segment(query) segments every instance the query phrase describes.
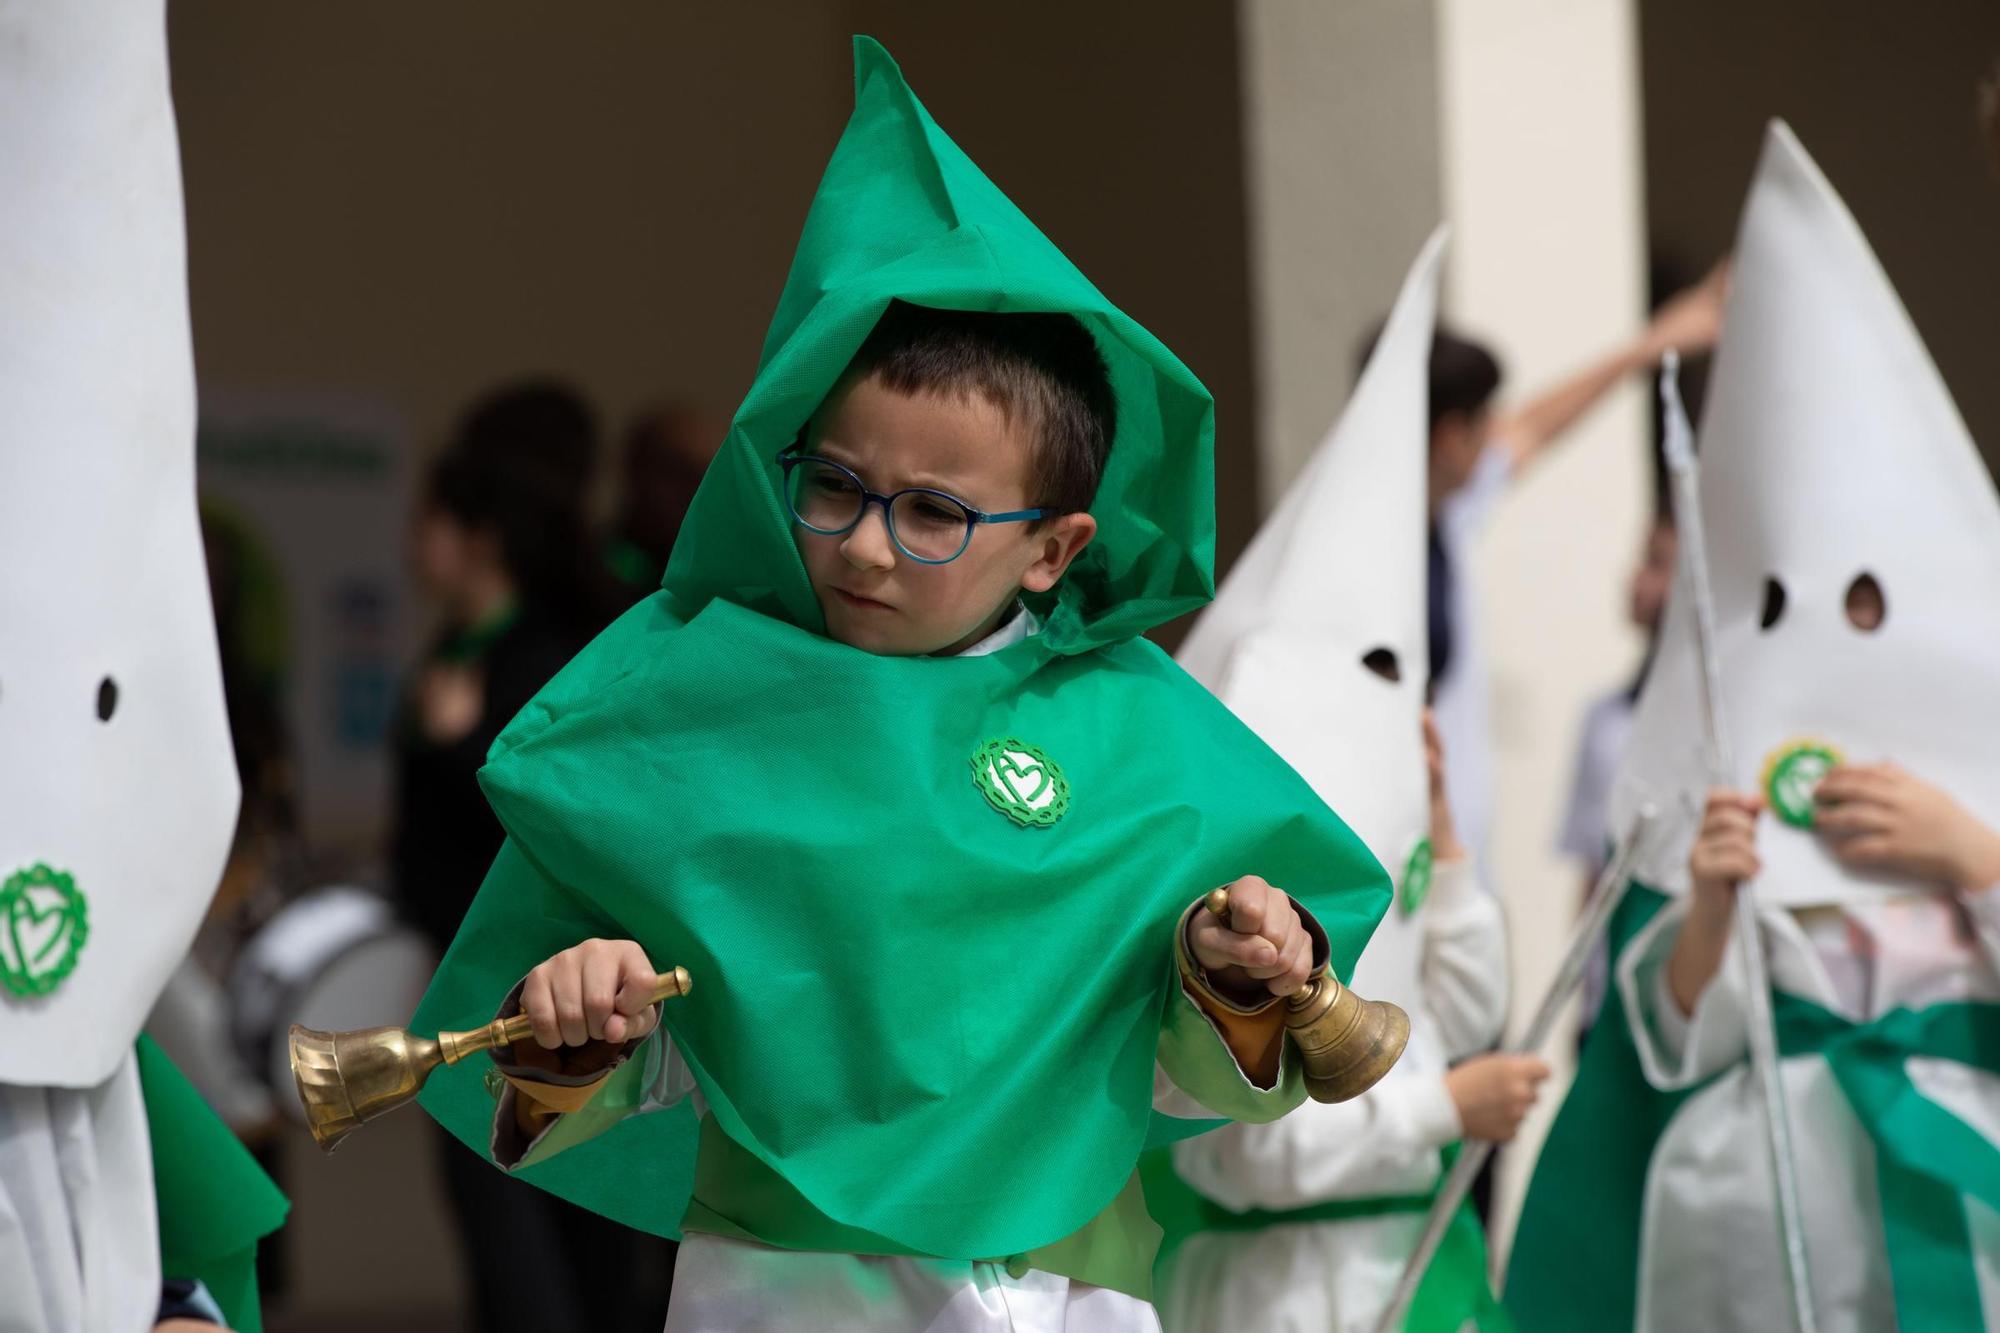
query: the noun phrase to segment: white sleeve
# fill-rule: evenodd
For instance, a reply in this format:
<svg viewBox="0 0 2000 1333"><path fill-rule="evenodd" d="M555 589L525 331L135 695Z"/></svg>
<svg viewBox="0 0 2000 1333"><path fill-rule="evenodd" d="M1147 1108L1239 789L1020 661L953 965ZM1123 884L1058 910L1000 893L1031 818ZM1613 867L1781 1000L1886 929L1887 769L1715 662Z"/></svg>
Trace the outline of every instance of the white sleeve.
<svg viewBox="0 0 2000 1333"><path fill-rule="evenodd" d="M1425 928L1422 967L1422 989L1447 1062L1491 1049L1500 1039L1505 1020L1509 985L1508 950L1504 916L1498 903L1479 883L1475 862L1470 859L1435 863L1429 899L1422 908Z"/></svg>
<svg viewBox="0 0 2000 1333"><path fill-rule="evenodd" d="M1995 970L2000 970L2000 884L1980 891L1958 895L1972 924L1982 951Z"/></svg>
<svg viewBox="0 0 2000 1333"><path fill-rule="evenodd" d="M1718 971L1700 996L1691 1015L1683 1014L1667 980L1667 965L1687 914L1688 899L1678 896L1629 942L1615 963L1615 977L1643 1071L1654 1087L1667 1091L1689 1088L1747 1058L1747 990L1740 946L1733 936L1725 947ZM1826 1003L1831 1002L1830 983L1793 916L1779 908L1760 912L1761 935L1772 985Z"/></svg>
<svg viewBox="0 0 2000 1333"><path fill-rule="evenodd" d="M1421 1192L1431 1187L1440 1168L1439 1149L1463 1135L1456 1108L1438 1072L1391 1073L1373 1088L1348 1102L1330 1105L1309 1102L1279 1120L1264 1125L1232 1124L1174 1145L1175 1168L1190 1185L1230 1210L1297 1208L1334 1199Z"/></svg>
<svg viewBox="0 0 2000 1333"><path fill-rule="evenodd" d="M1451 530L1454 545L1469 540L1482 524L1513 479L1513 464L1510 449L1496 440L1485 444L1464 484L1443 502L1439 517L1443 526Z"/></svg>

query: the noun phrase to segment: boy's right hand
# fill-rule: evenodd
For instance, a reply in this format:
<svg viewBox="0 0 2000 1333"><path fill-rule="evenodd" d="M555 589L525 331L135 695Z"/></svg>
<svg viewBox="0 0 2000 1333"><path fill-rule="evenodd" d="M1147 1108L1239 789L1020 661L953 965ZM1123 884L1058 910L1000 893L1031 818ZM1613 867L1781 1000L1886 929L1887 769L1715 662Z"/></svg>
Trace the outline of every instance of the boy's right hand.
<svg viewBox="0 0 2000 1333"><path fill-rule="evenodd" d="M520 1010L530 1018L536 1043L546 1049L583 1045L595 1039L619 1044L649 1034L657 1022L657 1011L649 999L659 979L641 947L632 940L591 939L561 952L534 968L524 980Z"/></svg>
<svg viewBox="0 0 2000 1333"><path fill-rule="evenodd" d="M1465 1138L1505 1144L1515 1136L1524 1117L1537 1098L1539 1084L1551 1075L1548 1064L1532 1055L1493 1053L1470 1058L1445 1074L1445 1085L1457 1108Z"/></svg>
<svg viewBox="0 0 2000 1333"><path fill-rule="evenodd" d="M1701 826L1690 854L1691 904L1667 963L1666 978L1672 998L1683 1015L1692 1015L1704 992L1718 972L1732 931L1736 889L1762 869L1755 847L1756 820L1766 804L1759 794L1716 789L1709 792Z"/></svg>
<svg viewBox="0 0 2000 1333"><path fill-rule="evenodd" d="M1726 915L1733 907L1734 893L1741 883L1756 876L1762 867L1755 848L1756 820L1766 804L1760 794L1714 789L1709 792L1700 829L1690 855L1690 874L1695 908L1705 913Z"/></svg>

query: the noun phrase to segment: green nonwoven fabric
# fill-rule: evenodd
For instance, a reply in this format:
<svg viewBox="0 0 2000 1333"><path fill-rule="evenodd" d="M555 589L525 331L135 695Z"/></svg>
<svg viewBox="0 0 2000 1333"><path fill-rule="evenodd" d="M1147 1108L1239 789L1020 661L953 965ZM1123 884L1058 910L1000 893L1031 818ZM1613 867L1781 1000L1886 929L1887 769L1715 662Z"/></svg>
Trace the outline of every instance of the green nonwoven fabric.
<svg viewBox="0 0 2000 1333"><path fill-rule="evenodd" d="M258 1240L281 1227L290 1204L239 1141L156 1044L143 1034L138 1041L136 1055L150 1133L163 1274L169 1278L202 1280L221 1307L235 1333L258 1333L262 1326L255 1267Z"/></svg>
<svg viewBox="0 0 2000 1333"><path fill-rule="evenodd" d="M1328 930L1335 968L1345 976L1390 899L1387 874L1306 784L1140 633L1212 593L1212 401L1190 371L1098 293L937 128L879 45L856 39L857 106L816 198L753 385L692 509L660 592L621 618L550 683L499 738L480 779L510 838L417 1016L419 1031L480 1023L527 968L590 934L637 939L657 966L686 965L696 989L664 1012L719 1127L828 1219L918 1253L971 1259L1025 1253L1073 1234L1120 1194L1150 1133L1154 1054L1174 982L1170 960L1177 917L1206 890L1254 872L1295 894ZM877 657L826 639L785 512L775 457L819 406L891 299L957 309L1071 312L1094 334L1118 394L1119 428L1096 506L1100 537L1038 613L1041 632L986 657ZM640 1117L522 1173L534 1182L623 1221L672 1234L691 1190L696 1124L684 1108ZM976 784L973 757L996 739L1033 746L1068 792L1061 817L1042 825L1013 821ZM493 1108L474 1068L434 1076L423 1101L457 1135L484 1152ZM769 1244L811 1247L804 1218L798 1235L767 1225Z"/></svg>

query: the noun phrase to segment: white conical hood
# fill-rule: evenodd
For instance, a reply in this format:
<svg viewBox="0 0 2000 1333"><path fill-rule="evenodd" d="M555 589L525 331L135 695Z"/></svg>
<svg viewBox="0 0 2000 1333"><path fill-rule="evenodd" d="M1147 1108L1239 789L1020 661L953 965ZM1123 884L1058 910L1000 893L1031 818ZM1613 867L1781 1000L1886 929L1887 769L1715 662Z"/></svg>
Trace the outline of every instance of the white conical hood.
<svg viewBox="0 0 2000 1333"><path fill-rule="evenodd" d="M186 950L218 883L239 800L195 504L193 385L179 165L169 89L163 0L0 0L0 638L0 885L0 1007L0 1083L78 1086L102 1081L128 1052L162 983ZM79 915L64 886L82 895Z"/></svg>
<svg viewBox="0 0 2000 1333"><path fill-rule="evenodd" d="M1420 730L1428 656L1425 566L1429 362L1445 236L1440 228L1417 259L1342 416L1237 563L1179 652L1178 660L1301 774L1399 880L1408 857L1429 828L1428 785ZM1374 997L1407 1002L1415 985L1415 948L1401 911L1392 909L1363 956L1355 984ZM1385 680L1362 661L1377 650L1393 654L1401 680Z"/></svg>
<svg viewBox="0 0 2000 1333"><path fill-rule="evenodd" d="M1992 755L1995 680L2000 678L2000 501L1937 370L1855 222L1786 126L1773 123L1743 217L1723 338L1712 372L1700 451L1701 503L1714 591L1724 719L1737 788L1763 788L1773 758L1798 741L1819 741L1852 762L1893 759L1956 796L1989 823L2000 822L2000 769ZM1677 586L1614 803L1614 818L1626 818L1645 793L1683 812L1698 803L1703 780L1693 619ZM1879 895L1890 886L1846 873L1809 831L1772 819L1761 834L1759 891L1775 902L1803 906ZM1864 574L1880 583L1887 615L1873 633L1856 628L1845 611L1850 586ZM1666 888L1684 887L1690 826L1648 878Z"/></svg>

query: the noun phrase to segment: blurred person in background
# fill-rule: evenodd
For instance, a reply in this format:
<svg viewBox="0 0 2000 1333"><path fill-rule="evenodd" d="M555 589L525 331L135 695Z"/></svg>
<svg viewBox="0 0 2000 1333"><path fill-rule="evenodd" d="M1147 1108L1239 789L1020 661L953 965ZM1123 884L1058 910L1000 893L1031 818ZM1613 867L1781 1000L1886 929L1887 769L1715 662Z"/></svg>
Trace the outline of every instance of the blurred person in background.
<svg viewBox="0 0 2000 1333"><path fill-rule="evenodd" d="M1631 677L1592 701L1583 717L1567 804L1558 837L1558 849L1582 866L1579 903L1586 901L1613 852L1614 835L1608 811L1612 782L1627 749L1636 703L1652 664L1667 598L1675 577L1679 547L1662 445L1664 422L1658 393L1651 394L1654 446L1651 459L1652 515L1626 586L1627 621L1643 635L1643 653ZM1609 950L1601 944L1590 963L1581 992L1579 1044L1594 1023L1608 980ZM1681 365L1678 382L1682 401L1691 418L1699 420L1710 359L1699 355ZM1669 257L1656 257L1649 277L1657 311L1687 284L1685 267Z"/></svg>
<svg viewBox="0 0 2000 1333"><path fill-rule="evenodd" d="M1438 727L1453 761L1448 773L1451 804L1467 844L1484 850L1491 842L1493 777L1487 677L1471 580L1472 543L1499 496L1539 458L1631 374L1652 371L1669 349L1688 354L1712 347L1719 333L1728 280L1727 264L1720 264L1701 281L1665 302L1639 334L1517 408L1495 412L1491 405L1503 381L1500 365L1486 348L1441 327L1434 337L1431 366L1428 590L1431 676Z"/></svg>
<svg viewBox="0 0 2000 1333"><path fill-rule="evenodd" d="M570 390L540 382L501 391L476 403L425 480L411 538L412 571L439 619L439 632L413 673L396 734L391 877L400 910L443 954L503 840L503 831L479 789L475 776L499 731L602 625L615 605L583 512L596 445L589 410ZM476 1328L484 1332L657 1329L664 1320L665 1296L639 1290L638 1234L502 1174L441 1135L442 1173L464 1246ZM643 1266L654 1273L670 1270L671 1254Z"/></svg>
<svg viewBox="0 0 2000 1333"><path fill-rule="evenodd" d="M643 412L629 426L620 460L618 509L608 541L607 564L633 601L657 590L685 515L709 463L729 427L689 403L675 401Z"/></svg>

